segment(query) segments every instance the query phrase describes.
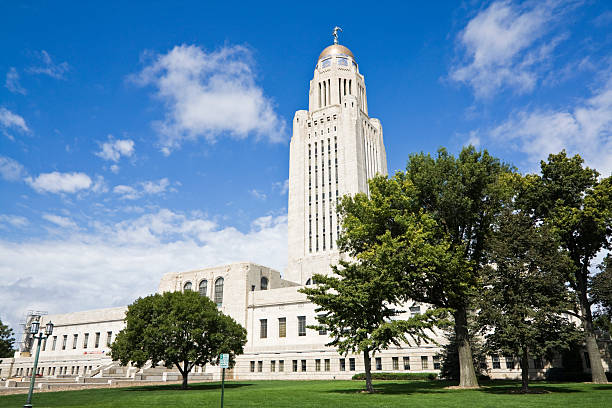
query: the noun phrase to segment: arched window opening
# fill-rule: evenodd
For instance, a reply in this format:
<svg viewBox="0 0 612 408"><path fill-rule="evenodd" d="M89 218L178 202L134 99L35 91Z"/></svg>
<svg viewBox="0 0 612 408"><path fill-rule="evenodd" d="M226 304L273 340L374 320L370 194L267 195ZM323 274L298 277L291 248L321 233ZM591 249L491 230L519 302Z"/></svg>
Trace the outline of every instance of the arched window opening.
<svg viewBox="0 0 612 408"><path fill-rule="evenodd" d="M223 290L224 280L221 276L215 281L214 300L218 307L222 306L223 298Z"/></svg>
<svg viewBox="0 0 612 408"><path fill-rule="evenodd" d="M205 279L199 283L199 294L202 296L206 296L207 294L207 280Z"/></svg>
<svg viewBox="0 0 612 408"><path fill-rule="evenodd" d="M310 278L306 281L305 285L307 286L311 285L311 278Z"/></svg>
<svg viewBox="0 0 612 408"><path fill-rule="evenodd" d="M191 291L192 289L192 283L188 281L184 285L184 291Z"/></svg>
<svg viewBox="0 0 612 408"><path fill-rule="evenodd" d="M260 286L261 290L267 290L268 288L268 278L264 277L261 277L261 281Z"/></svg>

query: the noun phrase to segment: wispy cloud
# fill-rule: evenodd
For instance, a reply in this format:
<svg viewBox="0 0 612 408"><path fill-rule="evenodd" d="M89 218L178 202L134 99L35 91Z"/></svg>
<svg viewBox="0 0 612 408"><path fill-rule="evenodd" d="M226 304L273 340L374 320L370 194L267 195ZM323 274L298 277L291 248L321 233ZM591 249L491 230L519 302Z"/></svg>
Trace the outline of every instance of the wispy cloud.
<svg viewBox="0 0 612 408"><path fill-rule="evenodd" d="M552 58L552 54L557 45L566 38L564 34L549 35L552 28L562 15L576 6L577 2L558 0L516 2L508 1L495 1L471 19L458 37L459 43L462 51L461 62L452 67L449 75L452 80L466 84L471 87L478 98L486 98L501 90L511 89L519 93L531 91L535 85Z"/></svg>
<svg viewBox="0 0 612 408"><path fill-rule="evenodd" d="M155 195L164 193L168 190L173 191L177 191L172 188L169 189L170 185L168 178L162 178L156 181L147 181L141 182L133 186L123 185L118 185L113 188L113 192L119 196L119 198L126 200L135 200L147 195Z"/></svg>
<svg viewBox="0 0 612 408"><path fill-rule="evenodd" d="M44 214L43 217L46 220L62 228L73 229L78 229L77 225L74 221L67 217L60 216L55 214Z"/></svg>
<svg viewBox="0 0 612 408"><path fill-rule="evenodd" d="M492 130L489 134L497 144L502 144L512 149L522 152L527 155L526 164L529 170L537 169L539 161L546 158L548 154L565 149L571 154L578 153L583 157L588 165L597 169L605 176L612 174L612 70L607 73L608 80L587 99L559 109L543 109L523 110L514 114L509 119Z"/></svg>
<svg viewBox="0 0 612 408"><path fill-rule="evenodd" d="M183 214L167 210L160 210L116 223L95 222L91 229L76 230L70 234L20 242L0 238L0 269L4 273L0 284L0 295L4 314L2 319L16 325L24 311L34 307L54 313L72 312L76 304L82 310L130 304L134 299L154 292L163 274L248 260L283 270L286 263L287 217L264 217L254 220L249 229L243 232L231 227L223 227L200 214Z"/></svg>
<svg viewBox="0 0 612 408"><path fill-rule="evenodd" d="M10 67L8 73L7 71L5 82L5 86L10 92L18 94L26 95L26 91L20 84L19 78L19 74L15 67Z"/></svg>
<svg viewBox="0 0 612 408"><path fill-rule="evenodd" d="M53 193L75 193L81 190L89 189L92 185L92 181L90 177L84 173L76 172L66 173L56 172L43 173L34 178L28 177L25 179L27 183L39 193L44 193L48 192Z"/></svg>
<svg viewBox="0 0 612 408"><path fill-rule="evenodd" d="M29 132L29 129L24 119L19 115L12 112L4 107L0 107L0 128L9 129L15 129L24 132Z"/></svg>
<svg viewBox="0 0 612 408"><path fill-rule="evenodd" d="M6 224L16 228L22 228L28 225L29 223L28 219L22 216L6 214L0 214L0 229Z"/></svg>
<svg viewBox="0 0 612 408"><path fill-rule="evenodd" d="M70 67L67 62L55 63L47 51L43 50L39 52L34 52L35 57L39 60L39 64L30 67L26 70L30 73L46 75L56 79L65 79L65 74L69 71Z"/></svg>
<svg viewBox="0 0 612 408"><path fill-rule="evenodd" d="M107 141L100 144L100 151L96 152L95 154L105 160L113 161L115 163L119 161L121 157L131 157L134 152L134 141L130 139L114 139L112 135L109 135Z"/></svg>
<svg viewBox="0 0 612 408"><path fill-rule="evenodd" d="M256 189L251 189L249 192L255 199L259 200L264 201L267 199L267 195L263 192Z"/></svg>
<svg viewBox="0 0 612 408"><path fill-rule="evenodd" d="M11 158L4 156L0 156L0 176L4 179L8 181L17 181L21 180L25 177L27 173L24 167L18 162Z"/></svg>
<svg viewBox="0 0 612 408"><path fill-rule="evenodd" d="M242 139L252 134L259 138L265 138L273 142L283 141L285 137L285 122L276 114L272 100L265 96L262 88L256 84L251 55L247 48L239 46L228 46L213 52L207 52L195 45L174 46L168 53L155 56L152 62L138 74L132 77L133 81L143 86L151 85L157 89L156 95L164 103L166 110L164 119L153 124L159 135L159 143L162 151L167 154L180 147L185 140L195 140L203 137L210 142L224 136Z"/></svg>

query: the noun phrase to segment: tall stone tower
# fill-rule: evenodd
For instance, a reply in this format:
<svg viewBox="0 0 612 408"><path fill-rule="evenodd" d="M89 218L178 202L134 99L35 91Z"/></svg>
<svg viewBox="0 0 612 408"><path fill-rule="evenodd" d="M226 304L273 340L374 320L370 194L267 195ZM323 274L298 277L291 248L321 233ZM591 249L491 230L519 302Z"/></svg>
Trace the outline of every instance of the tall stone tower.
<svg viewBox="0 0 612 408"><path fill-rule="evenodd" d="M387 175L386 155L383 140L382 127L379 120L369 117L365 82L353 53L348 48L337 43L336 29L334 31L335 39L334 44L324 49L319 56L309 88L309 109L296 111L293 122L293 133L290 145L289 194L288 221L288 264L286 279L308 285L314 272L324 274L331 271L330 264L336 264L339 258L336 242L340 229L335 207L343 195L368 191L367 180L378 173Z"/></svg>

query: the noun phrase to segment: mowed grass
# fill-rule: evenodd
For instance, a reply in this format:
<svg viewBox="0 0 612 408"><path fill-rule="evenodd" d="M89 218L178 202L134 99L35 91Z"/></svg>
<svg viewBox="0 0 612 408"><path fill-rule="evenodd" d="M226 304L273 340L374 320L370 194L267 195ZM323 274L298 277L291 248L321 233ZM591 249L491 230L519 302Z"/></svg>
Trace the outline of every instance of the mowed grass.
<svg viewBox="0 0 612 408"><path fill-rule="evenodd" d="M331 407L335 408L384 407L464 407L468 408L489 407L561 407L565 408L574 407L586 408L601 407L612 407L612 384L606 385L575 383L534 383L532 388L544 393L523 395L512 392L518 389L517 382L489 382L479 389L473 390L446 389L451 383L440 381L375 381L376 394L362 394L363 381L226 381L225 394L225 407L311 407L316 408ZM189 390L184 391L175 385L104 389L97 389L34 394L33 406L37 408L48 407L86 407L90 408L123 407L220 407L220 383L200 383L191 385ZM0 407L22 407L25 401L26 395L0 396Z"/></svg>

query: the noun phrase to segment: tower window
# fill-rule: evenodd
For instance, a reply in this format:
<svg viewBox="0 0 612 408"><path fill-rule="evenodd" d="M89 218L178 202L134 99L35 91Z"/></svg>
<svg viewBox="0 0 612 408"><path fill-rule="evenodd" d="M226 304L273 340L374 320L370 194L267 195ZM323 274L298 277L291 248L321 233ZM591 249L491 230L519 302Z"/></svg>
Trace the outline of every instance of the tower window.
<svg viewBox="0 0 612 408"><path fill-rule="evenodd" d="M214 300L218 307L222 306L223 298L223 292L224 280L221 276L215 281L215 285Z"/></svg>

